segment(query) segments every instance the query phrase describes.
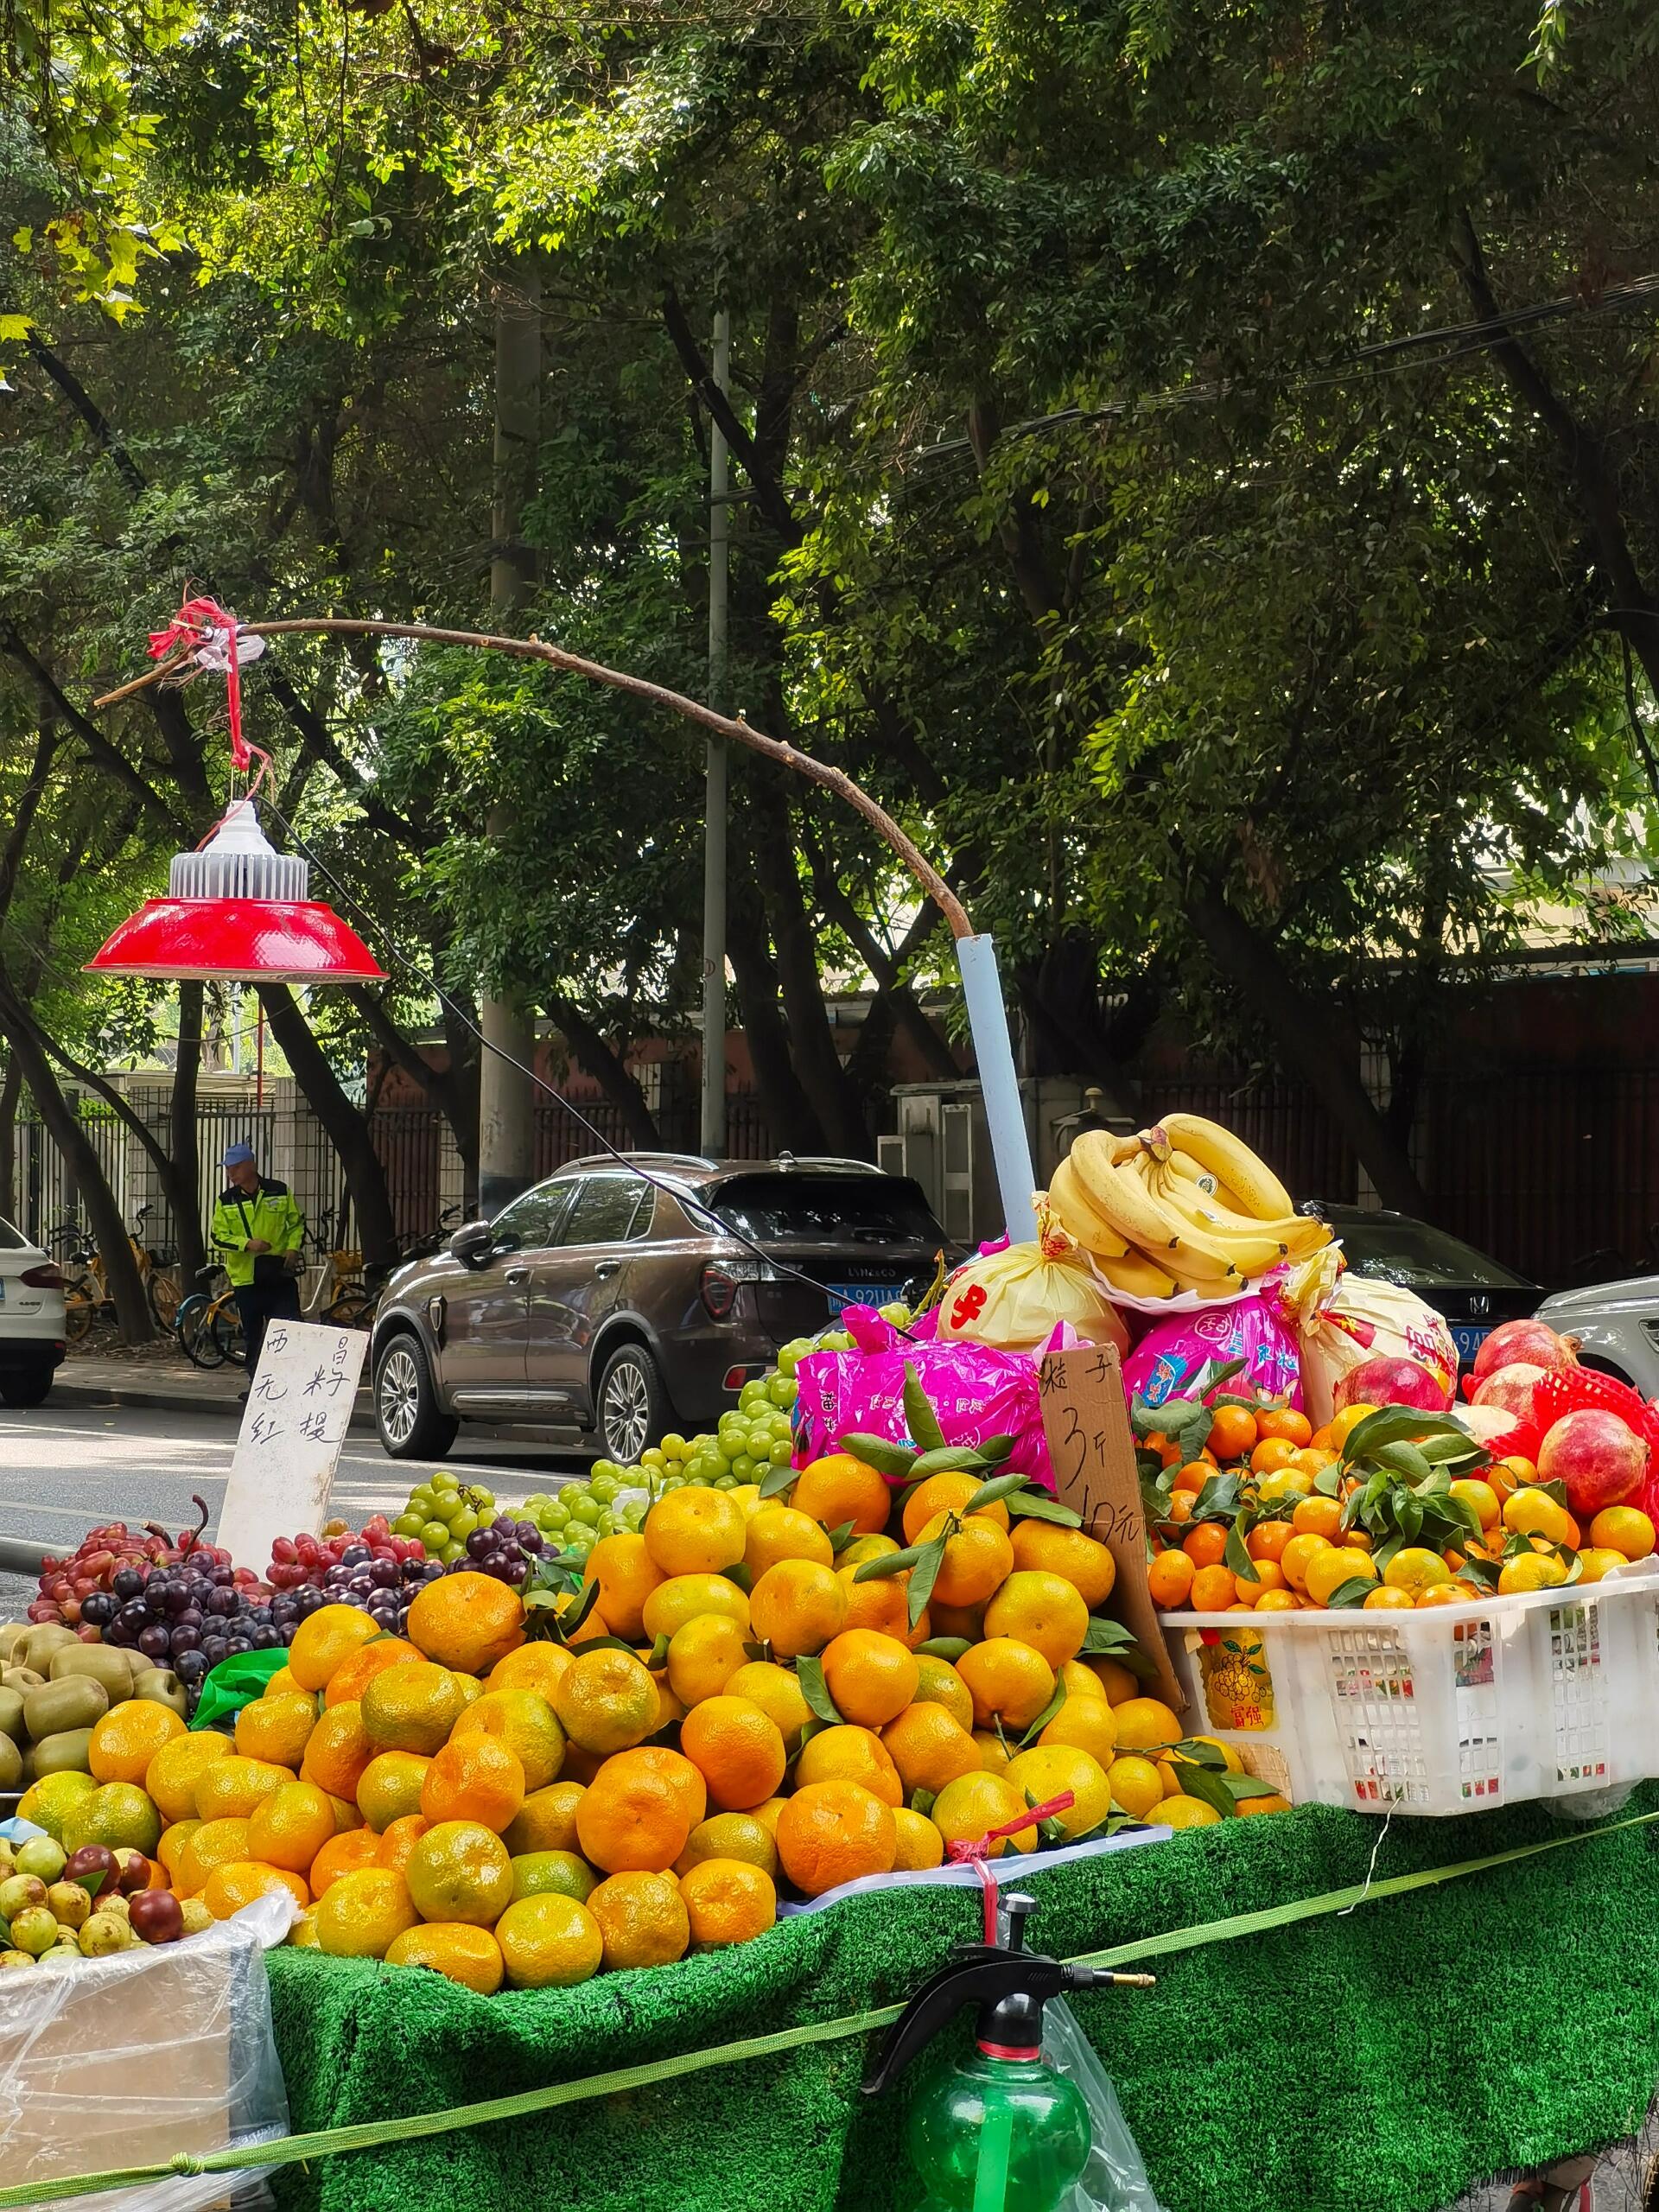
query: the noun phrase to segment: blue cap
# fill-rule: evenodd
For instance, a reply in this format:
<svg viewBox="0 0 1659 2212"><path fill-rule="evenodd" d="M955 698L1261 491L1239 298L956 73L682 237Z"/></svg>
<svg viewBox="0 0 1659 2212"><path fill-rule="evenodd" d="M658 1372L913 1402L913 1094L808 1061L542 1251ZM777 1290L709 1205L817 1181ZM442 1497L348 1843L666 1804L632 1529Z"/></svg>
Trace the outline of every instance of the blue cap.
<svg viewBox="0 0 1659 2212"><path fill-rule="evenodd" d="M245 1142L238 1142L230 1146L223 1155L222 1165L227 1168L241 1164L251 1162L255 1157L252 1147Z"/></svg>

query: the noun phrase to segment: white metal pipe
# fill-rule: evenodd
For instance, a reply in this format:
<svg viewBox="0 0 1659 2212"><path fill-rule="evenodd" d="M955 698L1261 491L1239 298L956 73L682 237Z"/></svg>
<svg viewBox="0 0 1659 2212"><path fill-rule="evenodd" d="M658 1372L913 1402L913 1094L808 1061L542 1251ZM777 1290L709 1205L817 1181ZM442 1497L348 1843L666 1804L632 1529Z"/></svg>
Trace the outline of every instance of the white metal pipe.
<svg viewBox="0 0 1659 2212"><path fill-rule="evenodd" d="M1008 1236L1015 1243L1029 1241L1034 1234L1033 1197L1035 1177L994 944L988 932L955 940L999 1188Z"/></svg>

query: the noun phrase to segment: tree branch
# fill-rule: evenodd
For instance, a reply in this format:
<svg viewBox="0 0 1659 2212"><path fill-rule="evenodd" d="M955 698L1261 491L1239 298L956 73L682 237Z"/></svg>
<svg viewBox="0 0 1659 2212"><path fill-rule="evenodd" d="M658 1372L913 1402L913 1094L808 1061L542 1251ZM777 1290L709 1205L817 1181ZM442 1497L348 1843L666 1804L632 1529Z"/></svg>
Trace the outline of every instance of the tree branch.
<svg viewBox="0 0 1659 2212"><path fill-rule="evenodd" d="M691 384L749 480L757 505L773 530L791 548L800 543L804 532L781 484L770 474L754 440L717 384L693 334L676 289L671 284L664 295L663 313L665 328Z"/></svg>
<svg viewBox="0 0 1659 2212"><path fill-rule="evenodd" d="M1500 328L1489 347L1515 390L1533 410L1561 451L1580 500L1599 565L1615 601L1609 617L1631 641L1656 694L1659 696L1659 601L1649 589L1637 565L1624 521L1616 476L1601 439L1579 419L1553 388L1541 365L1506 321L1491 283L1479 238L1468 208L1459 215L1465 251L1452 253L1471 302L1483 321Z"/></svg>
<svg viewBox="0 0 1659 2212"><path fill-rule="evenodd" d="M159 818L171 835L188 838L189 826L86 715L73 705L43 663L32 652L10 620L0 622L0 648L32 679L48 706L70 727L94 763Z"/></svg>

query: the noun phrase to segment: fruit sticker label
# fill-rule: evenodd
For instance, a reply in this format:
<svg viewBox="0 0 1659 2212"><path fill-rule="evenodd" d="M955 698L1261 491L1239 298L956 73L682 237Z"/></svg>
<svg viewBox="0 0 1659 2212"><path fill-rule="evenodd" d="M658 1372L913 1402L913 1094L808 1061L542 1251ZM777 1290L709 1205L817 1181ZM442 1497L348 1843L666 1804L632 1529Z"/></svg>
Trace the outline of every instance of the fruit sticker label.
<svg viewBox="0 0 1659 2212"><path fill-rule="evenodd" d="M326 1518L334 1476L352 1414L368 1342L365 1332L280 1319L269 1325L244 1415L215 1540L237 1559L267 1560L276 1537L320 1530Z"/></svg>

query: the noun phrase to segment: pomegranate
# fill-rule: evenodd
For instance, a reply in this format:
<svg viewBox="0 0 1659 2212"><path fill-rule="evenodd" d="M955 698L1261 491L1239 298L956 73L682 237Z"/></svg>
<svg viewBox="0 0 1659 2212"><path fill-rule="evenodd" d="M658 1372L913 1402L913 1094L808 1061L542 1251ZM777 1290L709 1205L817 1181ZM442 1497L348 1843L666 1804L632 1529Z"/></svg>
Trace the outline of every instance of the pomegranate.
<svg viewBox="0 0 1659 2212"><path fill-rule="evenodd" d="M1493 1330L1481 1344L1473 1363L1473 1376L1478 1384L1491 1373L1521 1363L1541 1370L1575 1365L1574 1355L1566 1340L1540 1319L1524 1319L1504 1323Z"/></svg>
<svg viewBox="0 0 1659 2212"><path fill-rule="evenodd" d="M1647 1446L1617 1414L1604 1410L1585 1409L1565 1414L1545 1435L1537 1458L1540 1481L1564 1483L1570 1510L1583 1525L1605 1508L1627 1503L1639 1489L1647 1467Z"/></svg>
<svg viewBox="0 0 1659 2212"><path fill-rule="evenodd" d="M1488 1374L1476 1387L1471 1402L1477 1407L1492 1407L1507 1413L1514 1421L1529 1421L1532 1417L1534 1388L1548 1370L1542 1366L1519 1362L1500 1367Z"/></svg>
<svg viewBox="0 0 1659 2212"><path fill-rule="evenodd" d="M1359 1363L1338 1382L1334 1393L1335 1408L1339 1411L1351 1404L1402 1405L1435 1413L1448 1410L1451 1402L1448 1394L1427 1370L1412 1359L1378 1355Z"/></svg>

